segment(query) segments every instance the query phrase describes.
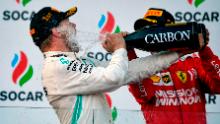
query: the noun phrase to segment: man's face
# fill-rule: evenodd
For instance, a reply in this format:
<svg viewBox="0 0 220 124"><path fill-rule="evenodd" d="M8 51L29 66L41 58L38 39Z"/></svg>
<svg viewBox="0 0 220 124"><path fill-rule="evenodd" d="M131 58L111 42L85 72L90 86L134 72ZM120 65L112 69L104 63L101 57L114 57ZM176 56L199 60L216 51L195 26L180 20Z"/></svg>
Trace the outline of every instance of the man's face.
<svg viewBox="0 0 220 124"><path fill-rule="evenodd" d="M76 26L73 22L72 24L68 19L66 19L62 21L57 28L59 32L60 32L62 36L65 40L67 47L69 47L72 51L77 52L79 52L80 47L76 38Z"/></svg>

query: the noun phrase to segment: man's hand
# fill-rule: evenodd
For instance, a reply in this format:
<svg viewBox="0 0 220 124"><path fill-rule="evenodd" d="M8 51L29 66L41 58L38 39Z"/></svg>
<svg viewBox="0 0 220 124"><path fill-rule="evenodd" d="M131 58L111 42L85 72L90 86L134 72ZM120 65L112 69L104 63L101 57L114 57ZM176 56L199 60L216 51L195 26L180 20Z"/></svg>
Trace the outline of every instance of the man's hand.
<svg viewBox="0 0 220 124"><path fill-rule="evenodd" d="M199 33L198 35L199 39L200 49L204 48L209 42L209 32L207 28L206 30L206 35L204 40L204 38L202 34L203 33ZM205 41L206 39L206 43Z"/></svg>
<svg viewBox="0 0 220 124"><path fill-rule="evenodd" d="M193 51L193 49L185 48L181 48L175 49L177 48L169 49L171 51L176 51L179 55L179 57L181 57L187 54L192 54L190 53L198 52L204 48L209 42L209 32L207 28L206 30L206 34L205 39L206 37L205 41L206 39L206 43L204 42L204 38L202 33L200 33L198 34L199 44L200 45L198 50L194 49Z"/></svg>
<svg viewBox="0 0 220 124"><path fill-rule="evenodd" d="M103 48L107 50L106 51L110 52L111 53L112 53L116 50L120 48L126 48L126 46L125 41L123 37L127 35L127 33L125 32L120 32L122 33L110 34L106 34L105 40L102 44Z"/></svg>

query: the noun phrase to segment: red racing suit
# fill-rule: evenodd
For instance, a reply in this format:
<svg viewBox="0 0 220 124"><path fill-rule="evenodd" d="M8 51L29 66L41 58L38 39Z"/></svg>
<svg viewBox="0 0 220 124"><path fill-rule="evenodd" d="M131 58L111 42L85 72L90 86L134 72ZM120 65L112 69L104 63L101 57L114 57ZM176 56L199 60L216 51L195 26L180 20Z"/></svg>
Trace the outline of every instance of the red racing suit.
<svg viewBox="0 0 220 124"><path fill-rule="evenodd" d="M182 58L172 65L167 69L159 73L154 75L147 79L145 79L138 84L133 84L129 85L129 90L135 98L140 105L145 119L147 124L189 124L193 123L206 124L205 96L205 93L220 93L220 61L217 56L215 56L209 47L206 47L198 53L200 57L196 56L190 56ZM133 59L137 57L134 51L129 51L128 53L129 59Z"/></svg>

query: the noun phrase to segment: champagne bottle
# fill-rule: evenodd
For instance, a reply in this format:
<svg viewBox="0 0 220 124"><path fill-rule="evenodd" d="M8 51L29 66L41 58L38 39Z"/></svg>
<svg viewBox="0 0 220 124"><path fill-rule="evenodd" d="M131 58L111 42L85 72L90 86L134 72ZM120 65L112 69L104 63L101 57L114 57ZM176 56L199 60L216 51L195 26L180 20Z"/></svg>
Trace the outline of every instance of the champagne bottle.
<svg viewBox="0 0 220 124"><path fill-rule="evenodd" d="M183 23L167 24L163 26L159 25L147 26L130 34L129 34L125 37L124 38L128 49L131 48L135 48L146 51L159 51L166 50L174 48L188 48L197 50L202 48L201 47L198 35L200 32L203 36L203 41L205 45L206 43L206 38L205 25L203 24L199 24L195 22L189 22L187 23Z"/></svg>

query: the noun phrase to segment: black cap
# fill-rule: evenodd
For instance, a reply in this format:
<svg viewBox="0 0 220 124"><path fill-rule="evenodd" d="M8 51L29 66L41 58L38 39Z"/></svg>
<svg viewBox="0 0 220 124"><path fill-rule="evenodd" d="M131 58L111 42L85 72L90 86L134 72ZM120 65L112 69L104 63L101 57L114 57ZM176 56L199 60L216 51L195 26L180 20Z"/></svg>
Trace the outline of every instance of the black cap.
<svg viewBox="0 0 220 124"><path fill-rule="evenodd" d="M44 7L35 14L32 19L30 25L30 33L32 37L35 44L40 47L40 46L45 39L48 38L51 33L51 29L54 27L57 27L62 20L66 19L72 15L73 15L77 12L77 8L75 7L70 8L68 11L64 12L62 12L54 8L50 7Z"/></svg>
<svg viewBox="0 0 220 124"><path fill-rule="evenodd" d="M164 25L168 23L174 23L175 21L174 16L173 18L172 14L167 11L163 9L155 8L150 8L145 14L143 18L137 20L134 25L134 29L137 30L144 27L144 26L151 25L156 25L154 24L160 25Z"/></svg>

